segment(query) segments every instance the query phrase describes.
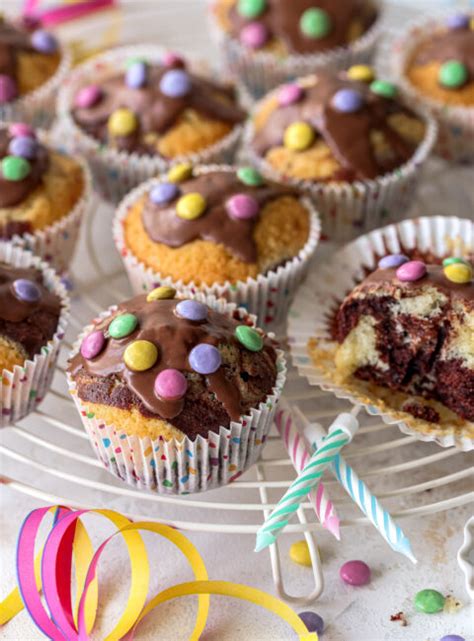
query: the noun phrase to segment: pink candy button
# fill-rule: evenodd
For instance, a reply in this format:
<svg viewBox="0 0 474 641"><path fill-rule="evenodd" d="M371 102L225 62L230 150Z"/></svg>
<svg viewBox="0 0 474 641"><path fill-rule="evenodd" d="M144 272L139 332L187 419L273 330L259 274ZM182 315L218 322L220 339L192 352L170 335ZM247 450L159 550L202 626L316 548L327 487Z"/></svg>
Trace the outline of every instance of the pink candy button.
<svg viewBox="0 0 474 641"><path fill-rule="evenodd" d="M168 51L163 54L162 61L163 65L167 67L177 67L184 68L186 65L184 58L179 54L172 51Z"/></svg>
<svg viewBox="0 0 474 641"><path fill-rule="evenodd" d="M244 26L240 33L240 40L243 45L250 48L255 49L261 48L268 40L268 30L264 23L255 21Z"/></svg>
<svg viewBox="0 0 474 641"><path fill-rule="evenodd" d="M75 98L75 103L76 107L81 108L87 108L91 107L99 101L102 95L102 91L99 85L89 85L80 89Z"/></svg>
<svg viewBox="0 0 474 641"><path fill-rule="evenodd" d="M26 137L35 138L35 132L33 128L29 125L25 123L12 123L9 127L9 134L13 137Z"/></svg>
<svg viewBox="0 0 474 641"><path fill-rule="evenodd" d="M257 201L252 197L245 194L237 194L228 199L226 204L226 208L229 215L233 218L241 220L249 219L255 217L259 212L260 207Z"/></svg>
<svg viewBox="0 0 474 641"><path fill-rule="evenodd" d="M176 400L181 398L185 395L187 388L187 381L184 375L179 370L173 369L165 369L160 372L155 379L154 390L157 397L166 400Z"/></svg>
<svg viewBox="0 0 474 641"><path fill-rule="evenodd" d="M295 103L299 101L303 95L303 89L299 85L295 84L288 84L283 86L282 86L278 93L278 102L280 106L287 106L291 104Z"/></svg>
<svg viewBox="0 0 474 641"><path fill-rule="evenodd" d="M354 561L349 561L342 565L340 569L340 578L346 583L355 586L360 586L368 584L371 578L371 571L369 567L365 562L358 560L352 560Z"/></svg>
<svg viewBox="0 0 474 641"><path fill-rule="evenodd" d="M81 354L85 359L89 360L94 358L103 350L105 343L105 337L102 331L98 330L86 336L82 342L80 350Z"/></svg>
<svg viewBox="0 0 474 641"><path fill-rule="evenodd" d="M426 266L422 261L414 260L415 261L410 261L403 264L397 269L396 274L397 278L401 281L408 282L416 281L422 278L426 275L427 271Z"/></svg>

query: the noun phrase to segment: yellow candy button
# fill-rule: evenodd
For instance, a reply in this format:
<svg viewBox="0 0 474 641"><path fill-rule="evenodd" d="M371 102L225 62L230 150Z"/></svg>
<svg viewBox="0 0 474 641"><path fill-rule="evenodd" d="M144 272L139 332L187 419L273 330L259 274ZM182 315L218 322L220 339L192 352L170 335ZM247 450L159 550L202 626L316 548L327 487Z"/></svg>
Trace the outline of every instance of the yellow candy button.
<svg viewBox="0 0 474 641"><path fill-rule="evenodd" d="M474 18L473 16L470 20L470 29L474 31Z"/></svg>
<svg viewBox="0 0 474 641"><path fill-rule="evenodd" d="M166 286L161 286L154 289L148 294L146 298L147 302L152 302L157 300L172 299L176 296L176 291L174 288Z"/></svg>
<svg viewBox="0 0 474 641"><path fill-rule="evenodd" d="M188 220L194 220L203 214L206 208L206 201L202 195L196 192L189 193L181 197L178 201L176 207L176 212L179 217Z"/></svg>
<svg viewBox="0 0 474 641"><path fill-rule="evenodd" d="M444 273L447 279L454 283L461 284L465 284L470 283L473 277L473 271L470 265L462 263L452 263L454 264L447 265L444 269Z"/></svg>
<svg viewBox="0 0 474 641"><path fill-rule="evenodd" d="M110 115L108 122L108 127L109 133L113 136L126 136L132 133L137 129L138 123L136 116L133 112L125 108L119 108Z"/></svg>
<svg viewBox="0 0 474 641"><path fill-rule="evenodd" d="M191 177L192 176L193 168L190 163L183 163L173 166L168 172L167 177L168 181L175 183L179 183Z"/></svg>
<svg viewBox="0 0 474 641"><path fill-rule="evenodd" d="M314 139L314 131L311 126L304 122L295 122L287 127L284 134L284 145L289 149L297 151L302 151L308 148L312 143Z"/></svg>
<svg viewBox="0 0 474 641"><path fill-rule="evenodd" d="M292 544L290 548L289 553L290 559L296 563L304 566L311 567L312 565L308 544L305 540L301 540Z"/></svg>
<svg viewBox="0 0 474 641"><path fill-rule="evenodd" d="M364 65L354 65L349 68L347 72L348 78L355 81L366 82L368 83L373 81L375 77L374 71L370 66Z"/></svg>
<svg viewBox="0 0 474 641"><path fill-rule="evenodd" d="M138 340L129 344L125 350L123 357L125 364L130 370L137 371L144 371L150 369L156 362L158 358L158 349L154 344L146 340Z"/></svg>

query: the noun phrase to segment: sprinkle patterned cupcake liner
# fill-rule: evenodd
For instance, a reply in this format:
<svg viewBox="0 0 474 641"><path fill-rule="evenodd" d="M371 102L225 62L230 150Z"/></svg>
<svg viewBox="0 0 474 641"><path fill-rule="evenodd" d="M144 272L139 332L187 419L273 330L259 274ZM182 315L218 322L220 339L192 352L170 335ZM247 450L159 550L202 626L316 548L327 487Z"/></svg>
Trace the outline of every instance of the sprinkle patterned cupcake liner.
<svg viewBox="0 0 474 641"><path fill-rule="evenodd" d="M124 152L110 148L86 133L76 124L72 116L72 108L74 97L79 89L89 82L92 77L98 82L123 68L125 61L130 58L145 58L154 64L161 61L165 50L160 47L147 45L129 47L120 47L99 55L75 68L63 85L58 98L58 113L60 119L56 135L61 137L68 149L85 157L90 165L94 179L95 189L107 200L117 203L129 191L145 180L168 169L175 164L183 162L198 163L231 162L237 150L243 129L242 125L237 125L224 137L214 144L198 152L167 159L158 155L153 156Z"/></svg>
<svg viewBox="0 0 474 641"><path fill-rule="evenodd" d="M433 441L444 447L454 446L465 451L474 449L474 423L459 418L443 426L430 423L428 430L425 422L421 422L408 413L390 408L390 401L393 391L388 390L386 399L379 396L380 388L375 396L350 385L337 384L330 375L334 368L333 357L337 344L331 337L329 324L335 308L365 275L367 269L376 269L378 258L388 253L402 253L416 248L422 252L429 252L440 258L451 255L472 257L474 253L474 223L466 219L438 216L434 217L422 217L381 228L361 237L340 249L321 269L311 275L297 296L290 312L288 337L293 361L300 374L306 377L311 385L316 385L340 398L362 405L370 415L377 415L387 424L396 424L403 433L415 436L422 441ZM324 356L319 367L312 360L310 340Z"/></svg>
<svg viewBox="0 0 474 641"><path fill-rule="evenodd" d="M69 300L65 289L54 271L43 261L38 257L9 242L0 241L0 262L5 262L15 267L22 268L34 267L42 272L45 287L60 298L62 306L55 334L32 360L28 359L22 366L15 366L12 371L5 369L1 372L0 387L0 427L5 427L19 420L34 410L44 397L49 389L53 376L61 342L64 336L69 316Z"/></svg>
<svg viewBox="0 0 474 641"><path fill-rule="evenodd" d="M409 81L405 73L408 62L416 47L426 38L432 35L434 29L438 27L448 15L452 15L452 11L438 14L434 17L418 19L412 22L403 33L395 32L391 38L387 38L379 53L377 65L381 68L386 68L386 72L393 77L396 83L401 87L409 102L415 107L421 107L428 110L438 123L439 132L435 152L445 160L461 163L474 163L474 106L469 107L446 105L423 94Z"/></svg>
<svg viewBox="0 0 474 641"><path fill-rule="evenodd" d="M378 12L378 17L366 33L349 45L337 47L326 52L315 54L294 54L282 57L267 51L253 51L245 47L235 38L226 33L212 16L214 0L209 0L209 10L211 31L219 47L226 70L240 83L242 83L254 98L258 99L277 86L303 76L313 73L318 69L334 69L341 70L357 64L366 64L370 63L375 53L376 47L383 30L383 7L381 2L373 2Z"/></svg>
<svg viewBox="0 0 474 641"><path fill-rule="evenodd" d="M286 379L286 364L283 352L277 349L277 378L271 394L239 422L232 422L229 428L221 426L218 433L209 430L207 439L199 435L194 441L186 437L182 440L131 436L121 431L119 426L106 424L89 411L78 396L76 386L71 376L67 375L69 389L98 458L112 474L138 489L146 490L161 494L186 494L209 490L229 484L256 462L263 448L272 424L275 410ZM248 315L246 311L215 297L196 294L193 298L205 303L218 312L230 315L238 314L240 319L250 320L255 327L255 318ZM73 347L71 358L78 350L82 340L92 329L92 323L81 334ZM118 307L114 306L100 315L98 320L108 317Z"/></svg>
<svg viewBox="0 0 474 641"><path fill-rule="evenodd" d="M437 134L437 123L424 109L416 108L416 113L426 124L425 136L413 155L407 162L392 172L375 179L359 180L349 183L330 183L295 179L280 173L253 149L251 143L254 133L253 120L249 121L244 132L244 154L249 163L253 165L266 177L277 182L294 186L308 194L313 201L321 217L323 234L333 241L345 242L388 222L395 222L404 218L413 200L416 188L421 176L421 170L435 143ZM268 95L270 99L278 89Z"/></svg>
<svg viewBox="0 0 474 641"><path fill-rule="evenodd" d="M147 181L128 194L120 204L115 215L113 226L114 242L122 259L134 293L139 294L161 285L171 286L179 291L192 293L202 292L206 295L224 299L247 309L249 313L257 316L259 326L265 329L269 326L285 320L293 296L297 288L306 275L313 255L320 239L320 220L309 198L303 198L302 203L310 212L310 229L308 239L305 245L297 255L276 269L246 280L235 283L226 282L221 284L207 285L197 285L193 282L187 283L164 276L148 267L137 259L127 247L124 236L123 223L131 206L156 183L165 180L163 176ZM234 171L232 167L224 165L210 165L194 167L195 176L217 170Z"/></svg>

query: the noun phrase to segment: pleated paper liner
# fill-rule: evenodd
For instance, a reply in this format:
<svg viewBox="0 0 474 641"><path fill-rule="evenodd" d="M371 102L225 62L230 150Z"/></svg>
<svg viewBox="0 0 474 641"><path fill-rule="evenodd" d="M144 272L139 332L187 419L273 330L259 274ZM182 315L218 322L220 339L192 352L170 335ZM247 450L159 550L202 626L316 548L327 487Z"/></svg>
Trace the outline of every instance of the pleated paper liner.
<svg viewBox="0 0 474 641"><path fill-rule="evenodd" d="M244 131L243 144L243 153L250 164L254 165L265 177L280 183L295 186L310 196L321 217L323 234L331 240L338 242L346 242L364 233L389 222L395 222L404 218L414 198L415 191L422 173L422 168L434 146L437 135L437 127L436 122L425 109L416 108L417 115L426 123L425 136L413 155L407 162L395 170L376 179L358 180L350 183L338 182L332 183L291 178L279 172L253 149L251 143L254 133L253 122L249 120ZM276 95L277 89L268 96ZM258 103L254 109L260 109Z"/></svg>
<svg viewBox="0 0 474 641"><path fill-rule="evenodd" d="M289 306L295 291L307 273L311 259L318 244L320 236L320 222L314 207L308 198L301 199L311 216L309 237L305 245L297 255L276 269L246 280L233 283L227 282L211 285L197 285L192 282L175 281L154 271L136 258L126 246L123 228L123 223L131 206L157 182L165 180L165 176L147 181L126 196L117 209L113 227L114 242L121 256L133 290L136 294L151 290L160 285L172 286L179 291L201 292L208 296L215 296L244 307L248 312L257 316L259 326L265 328L286 319ZM232 167L223 165L195 166L193 174L198 175L218 170L235 171Z"/></svg>
<svg viewBox="0 0 474 641"><path fill-rule="evenodd" d="M409 253L417 250L423 255L429 253L440 259L452 255L474 257L474 222L454 217L421 217L385 227L363 236L336 252L331 259L312 273L297 295L290 311L289 322L289 341L293 360L301 375L306 376L309 382L333 393L336 397L363 405L369 414L380 416L386 424L397 424L401 431L425 441L434 441L443 447L455 446L463 450L474 449L474 423L462 419L439 403L435 406L443 415L439 424L420 421L398 407L403 400L416 398L359 381L353 377L347 385L335 382L334 376L335 372L334 357L337 344L331 337L330 323L335 311L344 298L365 276L368 270L375 269L380 257L389 253ZM431 401L420 399L423 403L432 405Z"/></svg>
<svg viewBox="0 0 474 641"><path fill-rule="evenodd" d="M443 24L447 16L452 15L454 9L450 12L443 12L431 17L424 17L411 22L403 32L393 32L391 38L387 38L380 50L377 65L387 70L401 88L412 106L427 109L438 123L439 131L435 152L446 160L461 163L474 163L474 107L447 105L425 95L410 82L405 73L409 61L418 45L425 39L431 37L436 29Z"/></svg>
<svg viewBox="0 0 474 641"><path fill-rule="evenodd" d="M42 272L45 287L60 297L62 305L57 328L54 335L34 358L26 360L23 366L15 366L12 371L5 369L1 372L0 387L0 427L5 427L19 420L31 412L35 410L46 394L50 386L59 352L61 342L64 336L69 316L69 300L65 289L55 272L43 261L38 257L9 242L0 241L0 262L4 262L19 268L33 267Z"/></svg>
<svg viewBox="0 0 474 641"><path fill-rule="evenodd" d="M371 62L376 50L377 44L383 32L384 21L383 14L383 6L381 2L373 2L378 12L378 17L370 28L362 36L346 46L341 46L318 54L293 54L283 57L268 51L255 51L243 46L237 38L231 36L224 31L213 16L212 6L216 0L209 0L210 25L212 33L222 55L224 66L237 81L243 84L254 98L258 99L278 85L315 72L318 69L336 69L341 70L356 64L367 64Z"/></svg>
<svg viewBox="0 0 474 641"><path fill-rule="evenodd" d="M183 162L200 163L230 162L234 159L243 129L242 125L237 125L224 137L212 145L198 152L167 159L158 155L143 155L136 153L129 153L111 148L89 135L76 124L72 116L74 97L80 88L90 83L92 77L96 83L123 70L128 59L133 58L142 58L153 63L161 62L165 50L161 47L149 45L140 45L113 49L97 56L75 68L68 77L58 97L58 112L59 116L58 133L64 140L69 149L84 156L91 166L95 189L106 199L116 203L128 192L145 180L167 170L172 165Z"/></svg>
<svg viewBox="0 0 474 641"><path fill-rule="evenodd" d="M209 430L207 439L199 435L194 441L187 437L182 440L131 436L121 431L119 425L108 425L90 412L78 396L75 384L69 373L67 377L70 391L97 456L111 473L138 489L148 490L160 494L187 494L213 489L230 483L256 462L263 448L272 424L275 410L286 379L286 363L283 351L277 349L277 377L272 393L257 407L251 409L248 415L242 416L240 422L232 422L229 428L221 426L218 433ZM205 303L218 312L245 320L255 326L255 317L251 316L244 310L215 297L196 294L193 298ZM73 347L71 357L77 352L83 339L93 328L90 324L81 334ZM105 318L115 311L116 305L100 315L99 319Z"/></svg>

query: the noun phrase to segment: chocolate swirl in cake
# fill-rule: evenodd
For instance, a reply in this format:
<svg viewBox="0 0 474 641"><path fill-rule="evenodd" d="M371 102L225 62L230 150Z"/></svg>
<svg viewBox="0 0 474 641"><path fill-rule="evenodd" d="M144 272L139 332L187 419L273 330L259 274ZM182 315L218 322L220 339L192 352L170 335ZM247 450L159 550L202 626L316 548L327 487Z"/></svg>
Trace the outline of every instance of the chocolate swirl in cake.
<svg viewBox="0 0 474 641"><path fill-rule="evenodd" d="M32 52L34 49L31 43L31 34L27 31L20 28L4 20L0 17L0 74L4 74L13 78L17 78L17 56L19 51L27 51Z"/></svg>

